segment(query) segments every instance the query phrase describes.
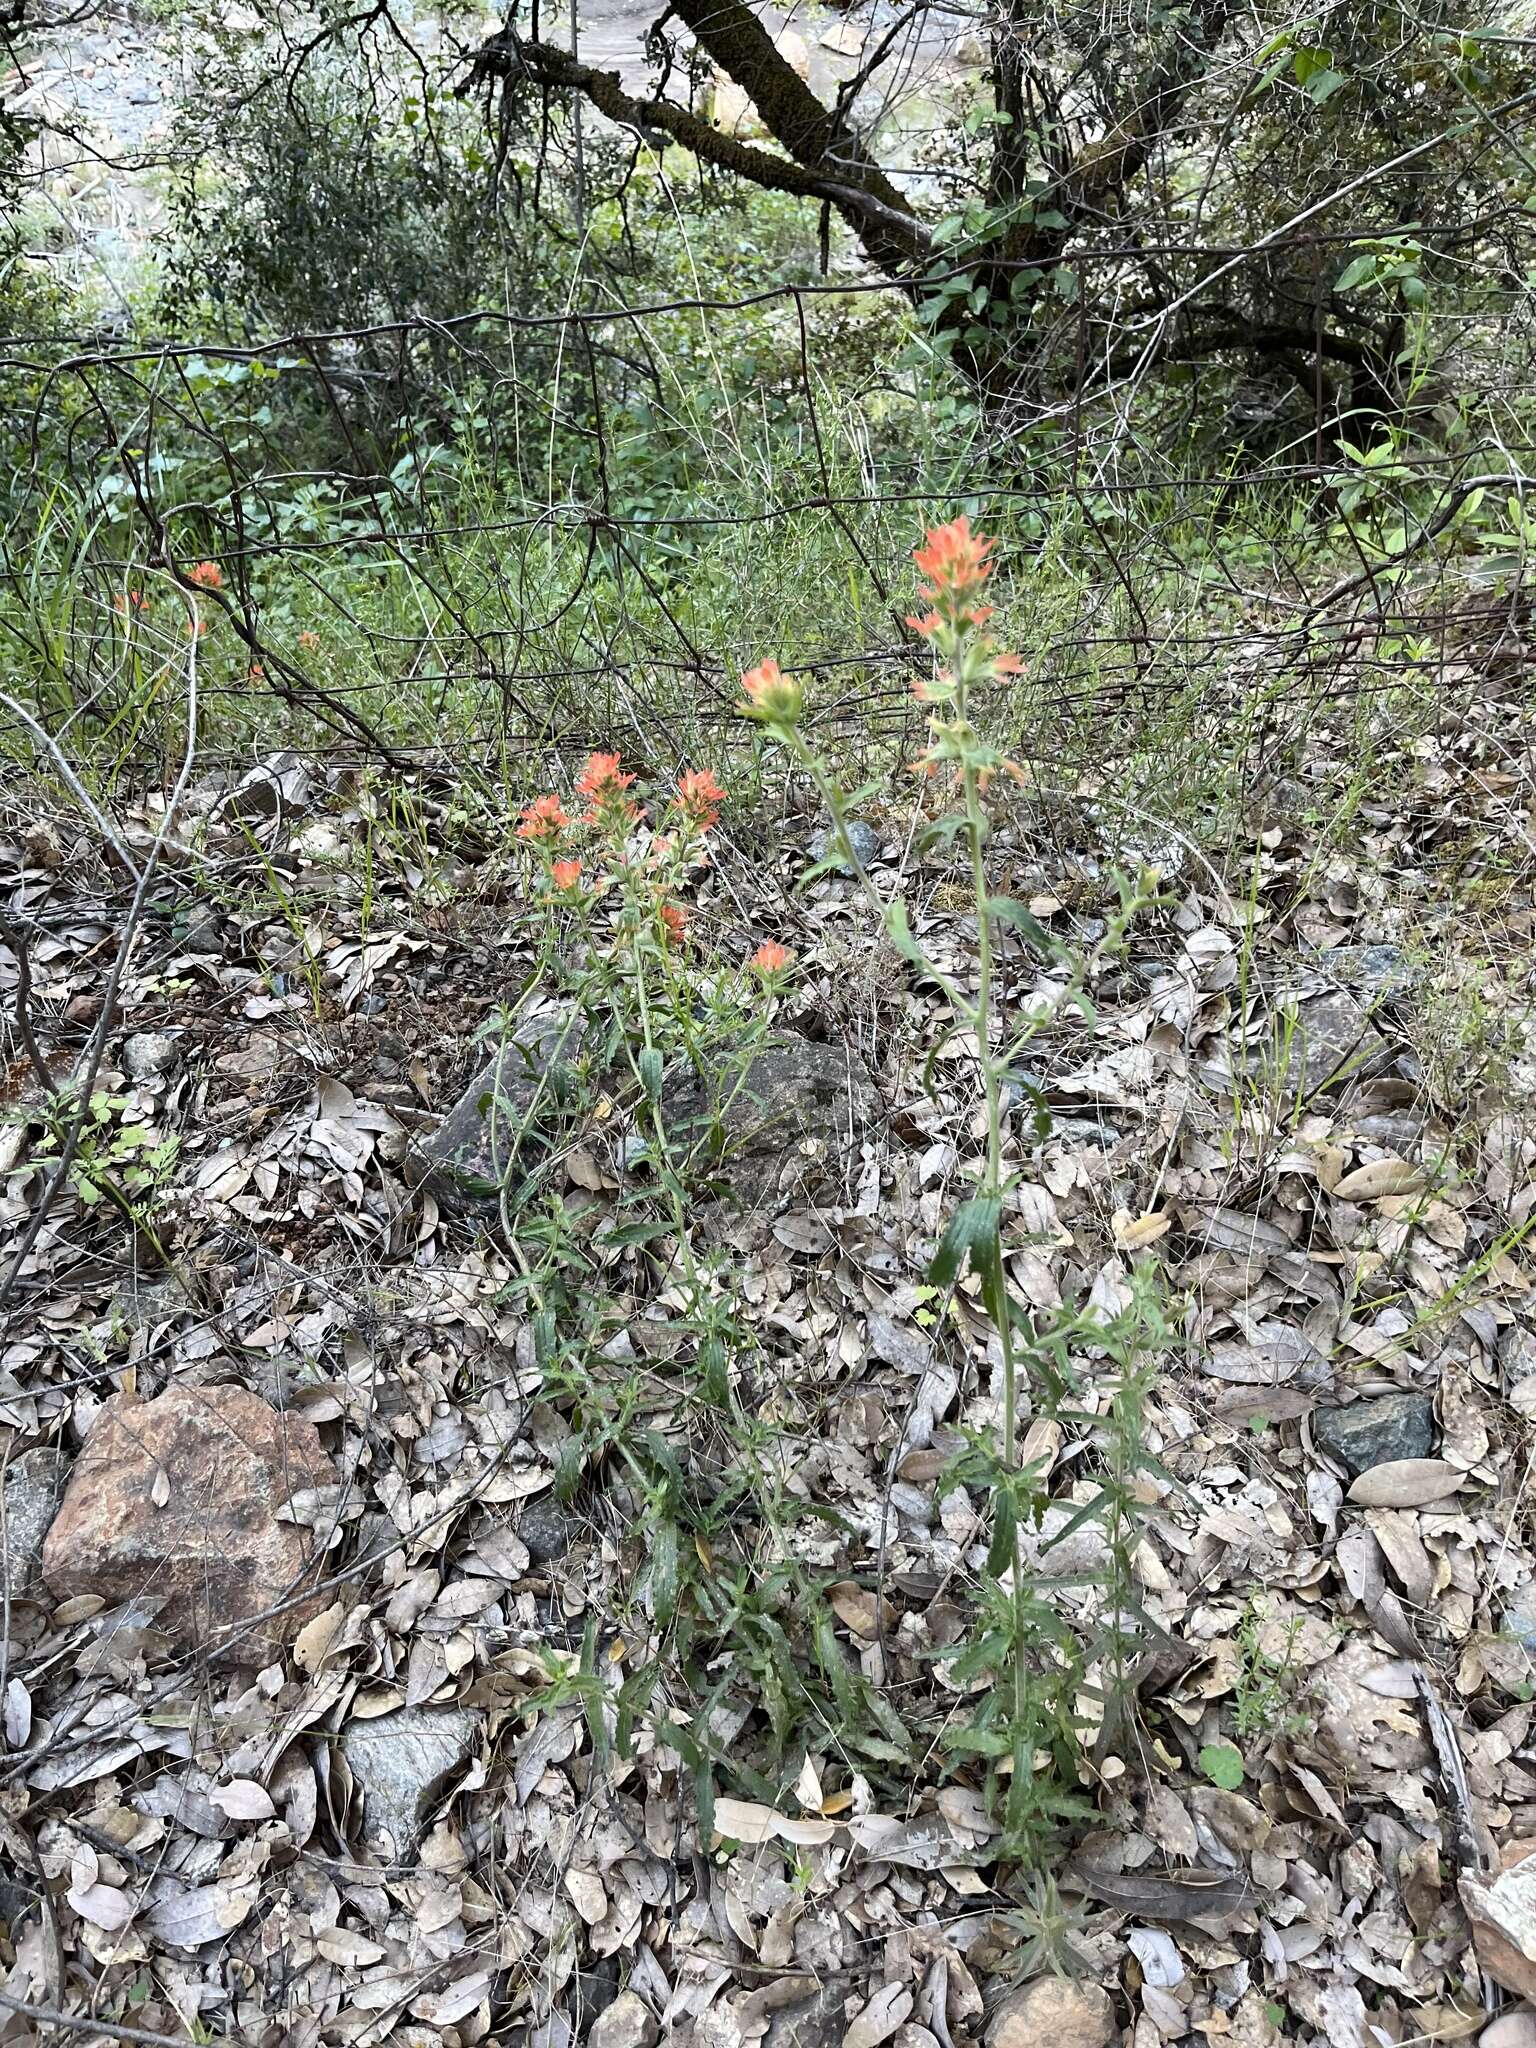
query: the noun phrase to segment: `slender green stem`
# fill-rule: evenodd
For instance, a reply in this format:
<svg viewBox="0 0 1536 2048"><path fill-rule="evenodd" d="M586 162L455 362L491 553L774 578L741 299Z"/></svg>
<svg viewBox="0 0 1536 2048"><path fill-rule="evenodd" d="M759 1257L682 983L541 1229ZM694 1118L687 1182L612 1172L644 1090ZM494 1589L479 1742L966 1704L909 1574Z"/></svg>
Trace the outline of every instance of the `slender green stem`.
<svg viewBox="0 0 1536 2048"><path fill-rule="evenodd" d="M797 761L810 776L832 819L839 848L862 892L885 925L888 919L890 907L881 895L853 846L840 790L808 747L797 729L789 728L782 735ZM960 1018L968 1024L973 1020L974 1006L956 981L948 975L925 952L924 970L928 977L942 992Z"/></svg>
<svg viewBox="0 0 1536 2048"><path fill-rule="evenodd" d="M992 929L985 847L988 825L977 766L969 759L962 764L962 784L977 925L977 992L973 1014L978 1059L985 1092L987 1151L981 1195L1000 1201L1002 1190L1002 1064L992 1045L993 979ZM1017 1510L1012 1515L1010 1568L1011 1670L1008 1675L1013 1697L1014 1773L1032 1768L1032 1757L1018 1738L1028 1727L1028 1650L1030 1629ZM1005 1487L1019 1468L1018 1423L1018 1364L1013 1341L1012 1315L1000 1242L997 1248L997 1330L1002 1362L1003 1417L1001 1448ZM957 721L967 720L967 664L963 645L953 649Z"/></svg>
<svg viewBox="0 0 1536 2048"><path fill-rule="evenodd" d="M991 1043L993 992L992 938L985 859L986 822L975 769L967 765L962 775L972 864L972 881L977 917L977 995L972 1015L986 1104L987 1154L981 1193L985 1198L1000 1199L1002 1191L1002 1070ZM1004 1459L1010 1467L1015 1463L1017 1424L1016 1364L1012 1342L1011 1321L1004 1302L999 1333L1004 1369Z"/></svg>

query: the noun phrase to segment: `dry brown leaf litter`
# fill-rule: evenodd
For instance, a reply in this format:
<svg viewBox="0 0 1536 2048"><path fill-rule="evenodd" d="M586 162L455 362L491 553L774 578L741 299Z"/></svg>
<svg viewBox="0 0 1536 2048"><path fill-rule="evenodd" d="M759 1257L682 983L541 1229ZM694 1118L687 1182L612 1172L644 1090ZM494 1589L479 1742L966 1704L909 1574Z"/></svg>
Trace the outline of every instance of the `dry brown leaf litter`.
<svg viewBox="0 0 1536 2048"><path fill-rule="evenodd" d="M689 1774L641 1716L630 1757L600 1756L580 1703L524 1710L592 1622L613 1685L637 1657L645 1526L620 1477L591 1473L572 1511L549 1507L571 1423L543 1386L508 1247L441 1211L408 1171L414 1147L476 1064L472 1034L518 984L520 934L503 863L450 850L362 906L344 863L370 801L350 780L323 797L309 777L288 811L248 826L289 876L296 915L274 916L243 834L212 838L214 885L174 872L130 964L108 1086L181 1154L155 1212L191 1285L138 1269L122 1222L61 1200L37 1246L0 1353L7 1470L80 1444L113 1393L241 1386L317 1427L343 1481L296 1507L313 1536L326 1599L272 1664L227 1676L140 1614L51 1593L10 1568L0 1808L8 1849L6 1994L159 2030L271 2042L567 2042L600 2018L600 2048L679 2042L964 2048L1007 1986L1028 1888L988 1852L995 1833L975 1792L932 1771L883 1801L833 1727L807 1728L794 1792L773 1805L719 1788L715 1843L700 1839ZM1195 862L1096 991L1097 1016L1041 1043L1038 1079L1055 1121L1010 1200L1013 1285L1032 1308L1123 1302L1132 1260L1155 1257L1184 1308L1182 1355L1151 1395L1137 1592L1169 1644L1144 1660L1133 1741L1095 1749L1087 1781L1098 1822L1059 1881L1076 1901L1077 2017L1015 1995L991 2020L1000 2048L1060 2038L1269 2043L1475 2039L1486 2022L1478 1966L1522 1992L1497 1866L1536 1830L1531 1734L1529 1435L1536 1357L1523 1233L1536 1193L1525 972L1530 896L1502 886L1470 932L1446 921L1435 870L1448 844L1500 829L1515 789L1453 748L1425 764L1418 807L1365 809L1356 854L1322 856L1294 822L1261 824L1256 870L1218 890ZM877 1082L883 1114L849 1139L839 1206L791 1209L741 1242L734 1285L760 1338L789 1495L837 1517L796 1526L801 1553L826 1575L843 1650L903 1711L964 1712L933 1651L955 1638L987 1544L980 1500L936 1489L959 1430L996 1424L996 1357L966 1295L940 1334L925 1316L925 1257L984 1139L968 1060L933 991L895 968L841 881L760 907L805 953L792 1023L855 1047ZM51 1055L89 1027L116 937L111 882L64 826L38 825L4 846L6 902L33 922L32 970ZM1432 1392L1433 1449L1351 1469L1318 1448L1315 1418L1337 1395ZM1060 934L1093 936L1095 878L1118 853L1084 821L1076 850L1010 878ZM673 1424L665 1302L644 1298L610 1342L679 1457L719 1455ZM942 874L913 863L914 922L941 963L964 972L970 938ZM571 1200L612 1206L623 1175L601 1118L565 1157ZM36 1190L26 1126L0 1133L0 1225L15 1240ZM1091 1446L1039 1425L1064 1518L1091 1490ZM701 922L734 945L747 871L702 886ZM378 1775L385 1744L417 1743L419 1803ZM755 1703L733 1695L711 1731L722 1754L750 1741ZM1241 1782L1211 1783L1198 1758L1213 1743L1241 1751ZM1098 1563L1091 1524L1054 1555L1061 1572ZM1027 1004L1040 971L1018 953L1007 997Z"/></svg>

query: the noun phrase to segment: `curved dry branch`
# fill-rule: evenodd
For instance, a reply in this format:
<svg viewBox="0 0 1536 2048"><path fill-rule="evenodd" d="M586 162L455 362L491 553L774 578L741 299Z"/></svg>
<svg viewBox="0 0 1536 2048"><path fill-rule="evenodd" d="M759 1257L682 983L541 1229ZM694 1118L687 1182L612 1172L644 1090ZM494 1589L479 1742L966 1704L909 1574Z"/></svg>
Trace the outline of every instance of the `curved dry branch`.
<svg viewBox="0 0 1536 2048"><path fill-rule="evenodd" d="M684 1L676 10L709 53L747 93L773 137L789 152L788 158L724 133L701 115L664 98L644 98L627 91L618 72L598 69L546 43L525 41L506 28L482 46L458 92L463 96L487 81L524 81L547 88L580 92L611 121L643 131L659 130L704 161L767 189L829 203L845 218L871 259L890 277L904 279L932 253L929 232L850 129L818 100L778 52L754 16L736 0Z"/></svg>

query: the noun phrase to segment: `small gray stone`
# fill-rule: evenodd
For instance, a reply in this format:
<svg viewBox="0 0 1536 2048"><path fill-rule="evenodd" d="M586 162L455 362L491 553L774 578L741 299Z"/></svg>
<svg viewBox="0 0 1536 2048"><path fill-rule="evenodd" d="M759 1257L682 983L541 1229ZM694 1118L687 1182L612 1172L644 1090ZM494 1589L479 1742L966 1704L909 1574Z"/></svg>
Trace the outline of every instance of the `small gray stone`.
<svg viewBox="0 0 1536 2048"><path fill-rule="evenodd" d="M312 785L310 773L299 756L288 749L271 756L244 775L219 803L219 815L228 822L254 826L281 820L296 820L308 807Z"/></svg>
<svg viewBox="0 0 1536 2048"><path fill-rule="evenodd" d="M1405 1112L1373 1114L1351 1118L1351 1127L1356 1137L1387 1150L1395 1151L1405 1157L1424 1139L1426 1125L1424 1117Z"/></svg>
<svg viewBox="0 0 1536 2048"><path fill-rule="evenodd" d="M1520 1324L1511 1324L1499 1340L1498 1353L1507 1386L1510 1390L1536 1375L1536 1334Z"/></svg>
<svg viewBox="0 0 1536 2048"><path fill-rule="evenodd" d="M1147 989L1155 988L1159 982L1166 980L1173 971L1166 960L1145 956L1132 959L1129 964L1132 975Z"/></svg>
<svg viewBox="0 0 1536 2048"><path fill-rule="evenodd" d="M1336 982L1351 992L1379 996L1402 993L1410 989L1418 978L1418 972L1400 948L1389 944L1365 944L1333 947L1320 950L1315 957L1317 964Z"/></svg>
<svg viewBox="0 0 1536 2048"><path fill-rule="evenodd" d="M1023 1069L1010 1071L1004 1079L1001 1091L1001 1106L1006 1113L1020 1107L1029 1115L1044 1105L1048 1084L1037 1074Z"/></svg>
<svg viewBox="0 0 1536 2048"><path fill-rule="evenodd" d="M123 1047L123 1063L125 1072L135 1081L148 1081L163 1075L174 1065L177 1055L176 1041L166 1033L143 1032L130 1036Z"/></svg>
<svg viewBox="0 0 1536 2048"><path fill-rule="evenodd" d="M40 1446L11 1460L5 1469L3 1491L0 1495L0 1592L13 1600L22 1598L37 1581L37 1569L44 1538L54 1518L64 1490L68 1463L62 1452L50 1446Z"/></svg>
<svg viewBox="0 0 1536 2048"><path fill-rule="evenodd" d="M594 2020L587 2037L591 2048L655 2048L660 2035L657 2020L636 1993L627 1990L620 1993Z"/></svg>
<svg viewBox="0 0 1536 2048"><path fill-rule="evenodd" d="M761 2048L840 2048L846 2029L845 2007L849 1997L850 1983L847 1978L831 1977L819 1983L807 1976L803 1997L774 2008Z"/></svg>
<svg viewBox="0 0 1536 2048"><path fill-rule="evenodd" d="M1526 2008L1503 2013L1482 2030L1478 2038L1478 2048L1536 2048L1536 2014Z"/></svg>
<svg viewBox="0 0 1536 2048"><path fill-rule="evenodd" d="M0 1921L8 1927L13 1943L23 1924L40 1906L42 1893L36 1882L15 1882L0 1876Z"/></svg>
<svg viewBox="0 0 1536 2048"><path fill-rule="evenodd" d="M581 1021L569 1011L556 1009L526 1018L481 1071L421 1148L427 1183L433 1194L450 1207L489 1209L499 1200L501 1188L529 1140L547 1125L572 1088L572 1074L567 1062L580 1050Z"/></svg>
<svg viewBox="0 0 1536 2048"><path fill-rule="evenodd" d="M340 1734L340 1745L353 1776L365 1795L364 1828L371 1837L385 1830L391 1839L388 1851L397 1862L412 1861L436 1796L447 1777L464 1763L475 1745L483 1717L478 1712L453 1707L406 1706L380 1718L351 1720Z"/></svg>
<svg viewBox="0 0 1536 2048"><path fill-rule="evenodd" d="M847 831L849 844L859 863L866 868L879 857L881 846L879 835L865 822L856 820L848 822ZM818 832L810 843L809 851L813 863L820 863L838 852L837 835L831 826ZM839 872L851 876L855 870L845 858L838 862Z"/></svg>
<svg viewBox="0 0 1536 2048"><path fill-rule="evenodd" d="M740 1075L727 1066L709 1076L686 1072L664 1086L661 1108L670 1146L695 1174L725 1183L740 1210L759 1213L810 1201L837 1207L878 1105L863 1061L842 1047L793 1038L753 1055Z"/></svg>
<svg viewBox="0 0 1536 2048"><path fill-rule="evenodd" d="M1281 1026L1274 1056L1282 1084L1293 1090L1315 1091L1341 1085L1377 1071L1390 1060L1391 1048L1376 1028L1366 1007L1350 992L1341 989L1322 993L1303 1000L1294 1010L1292 1027Z"/></svg>
<svg viewBox="0 0 1536 2048"><path fill-rule="evenodd" d="M584 2036L589 2032L594 2021L613 2004L619 1994L620 1958L615 1954L596 1958L587 1967L578 1969L575 1979L575 1994L572 2004L573 2017Z"/></svg>
<svg viewBox="0 0 1536 2048"><path fill-rule="evenodd" d="M158 1279L146 1280L136 1277L124 1283L112 1296L107 1311L109 1323L125 1334L164 1323L186 1314L196 1306L184 1281L173 1273Z"/></svg>
<svg viewBox="0 0 1536 2048"><path fill-rule="evenodd" d="M581 1526L579 1517L552 1496L545 1496L525 1503L516 1532L534 1563L548 1563L559 1559L568 1551Z"/></svg>
<svg viewBox="0 0 1536 2048"><path fill-rule="evenodd" d="M1068 1116L1053 1118L1050 1138L1074 1145L1093 1145L1107 1152L1122 1141L1124 1134L1118 1127L1098 1119Z"/></svg>
<svg viewBox="0 0 1536 2048"><path fill-rule="evenodd" d="M1435 1435L1433 1405L1429 1394L1407 1392L1356 1401L1349 1406L1315 1411L1312 1420L1313 1439L1317 1446L1342 1463L1353 1477L1381 1463L1430 1457Z"/></svg>
<svg viewBox="0 0 1536 2048"><path fill-rule="evenodd" d="M223 798L219 807L219 815L228 821L244 824L256 824L270 822L280 817L283 810L283 793L280 779L265 768L255 768L242 778Z"/></svg>
<svg viewBox="0 0 1536 2048"><path fill-rule="evenodd" d="M185 953L206 957L221 955L224 949L224 942L219 918L216 912L206 909L200 909L193 912L179 941L180 950Z"/></svg>
<svg viewBox="0 0 1536 2048"><path fill-rule="evenodd" d="M1517 1641L1529 1654L1536 1655L1536 1594L1526 1593L1505 1609L1502 1619L1501 1632Z"/></svg>

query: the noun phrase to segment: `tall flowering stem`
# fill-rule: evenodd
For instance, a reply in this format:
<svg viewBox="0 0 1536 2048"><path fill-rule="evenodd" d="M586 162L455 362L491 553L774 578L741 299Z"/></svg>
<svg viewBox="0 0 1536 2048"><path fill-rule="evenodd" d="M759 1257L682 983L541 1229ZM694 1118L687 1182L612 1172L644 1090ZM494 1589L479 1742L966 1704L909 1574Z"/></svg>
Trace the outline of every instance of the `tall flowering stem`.
<svg viewBox="0 0 1536 2048"><path fill-rule="evenodd" d="M913 559L924 580L918 594L926 609L906 622L934 649L935 669L913 687L930 712L928 746L912 767L926 779L948 774L958 779L977 915L977 989L973 997L924 956L924 970L941 984L956 1012L974 1032L987 1109L987 1149L984 1173L972 1202L1000 1213L1003 1192L1002 1095L1008 1062L1006 1051L994 1048L994 956L993 907L986 878L985 849L989 828L984 793L999 771L1022 783L1023 772L981 737L971 720L971 696L978 688L1023 671L1019 657L1000 648L988 628L994 610L983 598L993 570L995 542L960 517L929 532ZM840 791L801 729L803 698L800 686L769 658L743 676L743 712L766 725L810 774L832 817L841 853L889 928L893 909L881 898L852 845ZM997 1301L991 1302L1003 1355L1003 1450L1009 1464L1016 1459L1018 1430L1017 1376L1011 1316L1001 1290L999 1251ZM903 916L893 937L914 951Z"/></svg>
<svg viewBox="0 0 1536 2048"><path fill-rule="evenodd" d="M980 739L972 724L970 698L975 689L1022 670L1018 656L1000 650L987 627L994 610L982 597L993 570L994 540L972 530L964 515L931 531L913 559L927 582L918 590L929 611L907 622L934 649L936 674L914 686L918 699L930 705L929 746L914 767L929 777L949 767L959 774L977 920L977 992L970 1011L986 1098L987 1146L985 1173L977 1199L1002 1205L1002 1092L1006 1062L993 1051L993 918L984 857L989 823L983 798L989 781L1000 768L1021 782L1023 772ZM1012 1464L1017 1448L1017 1379L1011 1315L1005 1300L997 1323L1004 1364L1003 1456Z"/></svg>
<svg viewBox="0 0 1536 2048"><path fill-rule="evenodd" d="M994 608L985 600L996 544L962 517L932 530L915 553L923 609L907 622L933 651L933 668L914 687L929 713L928 743L912 768L927 780L947 779L956 787L976 914L976 986L972 993L927 956L909 929L902 899L885 900L855 851L838 783L804 733L802 688L769 658L744 675L742 712L764 726L808 774L831 815L840 853L899 950L944 990L956 1017L973 1034L986 1105L986 1155L975 1191L952 1216L934 1257L930 1278L947 1289L967 1266L979 1277L983 1303L996 1331L1002 1358L1002 1440L994 1489L996 1527L989 1568L1001 1577L1006 1568L1009 1650L998 1673L1012 1699L1012 1729L1029 1730L1031 1599L1022 1568L1019 1530L1036 1482L1019 1461L1019 1376L1014 1308L1005 1277L1001 1225L1005 1192L1003 1092L1012 1063L1045 1018L1036 1013L1010 1041L999 1025L995 980L997 926L1006 920L1046 947L1050 943L1023 905L992 895L987 878L988 788L999 774L1022 783L1025 773L978 732L974 719L979 692L1023 671L1020 658L1000 647L990 628ZM1153 877L1126 894L1121 914L1094 955L1081 959L1062 983L1051 1012L1081 997L1091 968L1146 900ZM1016 1731L1008 1798L1022 1812L1034 1770L1032 1742Z"/></svg>

